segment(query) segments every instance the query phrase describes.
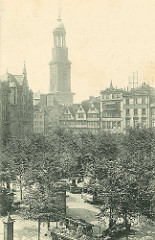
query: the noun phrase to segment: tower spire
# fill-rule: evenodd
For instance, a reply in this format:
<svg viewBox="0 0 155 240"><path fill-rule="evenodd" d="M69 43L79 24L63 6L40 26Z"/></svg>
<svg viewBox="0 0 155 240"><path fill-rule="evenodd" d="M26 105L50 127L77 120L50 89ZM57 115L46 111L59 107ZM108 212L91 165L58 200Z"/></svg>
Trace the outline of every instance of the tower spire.
<svg viewBox="0 0 155 240"><path fill-rule="evenodd" d="M58 17L57 21L60 22L61 22L61 8L59 8L58 11Z"/></svg>
<svg viewBox="0 0 155 240"><path fill-rule="evenodd" d="M110 88L111 90L113 87L112 81L111 79Z"/></svg>
<svg viewBox="0 0 155 240"><path fill-rule="evenodd" d="M27 74L26 65L24 60L23 74L23 84L27 89L28 87Z"/></svg>
<svg viewBox="0 0 155 240"><path fill-rule="evenodd" d="M24 74L28 73L26 72L26 68L25 61L24 61L23 74Z"/></svg>

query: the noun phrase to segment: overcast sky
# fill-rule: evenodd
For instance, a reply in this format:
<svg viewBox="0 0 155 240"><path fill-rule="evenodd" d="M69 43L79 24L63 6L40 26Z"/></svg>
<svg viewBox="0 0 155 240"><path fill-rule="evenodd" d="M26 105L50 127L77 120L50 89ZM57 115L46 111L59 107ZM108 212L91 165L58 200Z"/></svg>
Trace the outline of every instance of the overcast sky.
<svg viewBox="0 0 155 240"><path fill-rule="evenodd" d="M60 0L1 0L1 44L0 59L1 75L5 74L7 68L11 74L21 74L24 60L26 61L27 71L30 88L34 91L48 92L49 88L49 63L51 59L51 50L53 46L53 36L52 32L58 16L58 9L61 5L61 11L62 19L66 29L66 42L69 49L69 58L72 63L72 91L76 93L75 98L75 103L85 99L92 95L98 96L101 90L110 85L111 78L113 81L113 85L119 87L124 87L128 85L128 77L138 70L140 82L146 81L155 87L155 0Z"/></svg>

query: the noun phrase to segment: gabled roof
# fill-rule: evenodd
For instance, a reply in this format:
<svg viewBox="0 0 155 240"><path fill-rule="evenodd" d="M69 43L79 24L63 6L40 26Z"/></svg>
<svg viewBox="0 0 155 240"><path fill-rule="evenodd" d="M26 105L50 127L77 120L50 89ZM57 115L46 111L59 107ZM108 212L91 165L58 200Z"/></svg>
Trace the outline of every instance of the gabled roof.
<svg viewBox="0 0 155 240"><path fill-rule="evenodd" d="M13 75L18 83L21 85L22 85L23 81L23 75Z"/></svg>
<svg viewBox="0 0 155 240"><path fill-rule="evenodd" d="M73 116L75 117L77 111L79 106L81 105L79 104L73 104L68 107Z"/></svg>
<svg viewBox="0 0 155 240"><path fill-rule="evenodd" d="M71 110L69 106L65 106L63 110L63 115L64 113L68 113L68 112L72 114L73 115Z"/></svg>
<svg viewBox="0 0 155 240"><path fill-rule="evenodd" d="M95 108L99 111L100 107L100 103L98 102L91 102L88 100L86 100L79 104L73 104L69 106L66 106L64 107L62 115L65 113L66 109L69 109L70 113L71 111L72 116L76 117L75 116L76 114L80 106L81 106L86 114L87 114L87 113L92 105L93 104Z"/></svg>
<svg viewBox="0 0 155 240"><path fill-rule="evenodd" d="M63 110L62 115L63 117L63 115L67 109L69 110L73 117L75 117L79 107L82 106L82 107L85 112L84 106L83 108L82 104L73 104L69 106L65 106Z"/></svg>
<svg viewBox="0 0 155 240"><path fill-rule="evenodd" d="M9 73L4 74L6 75L0 77L1 82L5 82L9 81L14 82L18 85L22 85L23 79L23 75L13 75Z"/></svg>
<svg viewBox="0 0 155 240"><path fill-rule="evenodd" d="M83 110L86 114L88 112L89 106L82 103L80 104L79 105L77 111L80 109L81 106Z"/></svg>
<svg viewBox="0 0 155 240"><path fill-rule="evenodd" d="M95 107L99 112L100 110L100 103L93 103Z"/></svg>
<svg viewBox="0 0 155 240"><path fill-rule="evenodd" d="M92 110L92 106L94 106L94 107L98 112L100 109L100 104L98 103L92 103L89 108L88 111L89 113L89 110Z"/></svg>

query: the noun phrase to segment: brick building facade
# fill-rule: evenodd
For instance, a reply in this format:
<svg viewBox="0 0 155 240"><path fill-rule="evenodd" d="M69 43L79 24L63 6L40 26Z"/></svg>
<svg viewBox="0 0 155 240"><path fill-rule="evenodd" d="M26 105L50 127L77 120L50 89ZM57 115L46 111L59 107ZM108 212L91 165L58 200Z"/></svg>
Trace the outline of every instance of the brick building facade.
<svg viewBox="0 0 155 240"><path fill-rule="evenodd" d="M20 138L28 136L33 133L33 94L28 85L27 74L25 65L24 64L23 75L13 75L7 72L4 76L0 77L0 137L3 142L4 142L13 137L18 138Z"/></svg>

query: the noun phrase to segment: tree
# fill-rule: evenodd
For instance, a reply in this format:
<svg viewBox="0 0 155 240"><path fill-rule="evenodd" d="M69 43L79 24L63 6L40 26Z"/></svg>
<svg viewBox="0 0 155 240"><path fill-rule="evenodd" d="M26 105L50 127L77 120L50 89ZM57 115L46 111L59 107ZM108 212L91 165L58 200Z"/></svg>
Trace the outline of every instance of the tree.
<svg viewBox="0 0 155 240"><path fill-rule="evenodd" d="M23 204L25 205L25 209L22 210L22 216L29 218L38 219L38 229L40 228L40 221L48 221L56 219L61 215L65 214L66 204L66 195L65 188L64 184L60 182L62 177L63 169L63 165L61 161L61 153L58 151L59 147L59 141L54 141L56 136L47 137L39 135L41 136L35 136L31 138L31 142L32 150L30 156L31 156L27 166L28 166L24 174L23 179L24 177L25 192L23 200ZM38 230L39 234L40 230Z"/></svg>
<svg viewBox="0 0 155 240"><path fill-rule="evenodd" d="M31 149L32 151L31 141L27 139L14 139L10 141L6 144L5 151L7 155L7 159L9 159L11 163L10 168L10 173L11 171L14 175L14 180L18 181L20 186L20 189L21 201L23 197L22 191L23 187L23 178L25 173L28 169L29 163L31 160Z"/></svg>
<svg viewBox="0 0 155 240"><path fill-rule="evenodd" d="M13 170L13 164L12 159L7 156L7 151L6 153L5 148L3 148L2 150L1 148L0 155L0 178L1 188L5 186L6 184L6 188L9 189L10 189L10 182L15 179L15 174Z"/></svg>
<svg viewBox="0 0 155 240"><path fill-rule="evenodd" d="M153 207L152 204L152 200L154 196L154 191L152 183L154 181L154 177L155 155L155 133L154 129L131 129L128 134L124 137L124 156L126 156L126 163L127 161L126 167L126 169L128 165L128 170L130 178L131 178L134 183L135 187L137 190L137 206L139 214L153 219L152 211Z"/></svg>
<svg viewBox="0 0 155 240"><path fill-rule="evenodd" d="M9 195L9 191L5 188L1 188L0 186L0 215L2 215L2 216L7 214L7 212L10 212L12 208L13 198Z"/></svg>

